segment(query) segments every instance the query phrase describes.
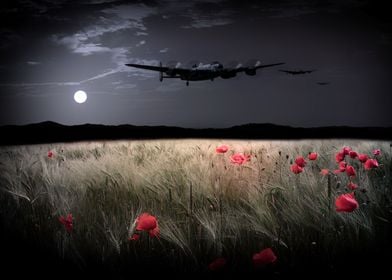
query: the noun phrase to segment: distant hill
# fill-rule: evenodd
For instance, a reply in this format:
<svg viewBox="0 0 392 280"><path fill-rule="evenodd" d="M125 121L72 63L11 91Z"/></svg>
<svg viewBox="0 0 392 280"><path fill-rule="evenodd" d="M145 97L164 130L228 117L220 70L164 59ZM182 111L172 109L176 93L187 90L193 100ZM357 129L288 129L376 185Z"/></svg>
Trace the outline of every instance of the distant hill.
<svg viewBox="0 0 392 280"><path fill-rule="evenodd" d="M275 125L273 124L248 124L226 128L216 129L212 128L198 129L164 126L144 126L124 125L112 126L92 124L69 126L64 125L53 122L43 122L39 123L20 126L13 125L0 126L0 145L11 145L82 141L105 140L146 139L210 138L225 139L327 139L336 138L359 139L392 140L392 127L349 127L345 126L329 127L305 128Z"/></svg>

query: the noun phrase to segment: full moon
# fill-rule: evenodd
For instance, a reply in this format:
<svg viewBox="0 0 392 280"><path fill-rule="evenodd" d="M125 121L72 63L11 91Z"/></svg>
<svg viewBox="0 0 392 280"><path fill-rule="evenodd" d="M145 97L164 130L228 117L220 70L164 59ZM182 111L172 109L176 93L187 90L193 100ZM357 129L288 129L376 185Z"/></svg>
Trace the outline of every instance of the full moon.
<svg viewBox="0 0 392 280"><path fill-rule="evenodd" d="M74 96L74 100L78 103L80 104L85 102L87 100L87 96L86 92L82 91L83 90L79 90L75 92Z"/></svg>

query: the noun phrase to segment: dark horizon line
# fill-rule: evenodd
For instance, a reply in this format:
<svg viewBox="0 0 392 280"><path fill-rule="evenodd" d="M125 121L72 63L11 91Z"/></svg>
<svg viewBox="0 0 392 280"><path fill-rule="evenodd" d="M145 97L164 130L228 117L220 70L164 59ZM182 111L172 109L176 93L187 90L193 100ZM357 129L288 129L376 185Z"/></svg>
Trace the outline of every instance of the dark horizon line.
<svg viewBox="0 0 392 280"><path fill-rule="evenodd" d="M150 126L116 125L87 124L67 126L50 121L20 126L14 125L0 126L0 146L69 142L92 141L131 140L181 139L205 139L272 140L295 140L318 139L351 139L374 140L392 140L392 127L359 127L339 126L308 128L285 126L277 125L268 123L264 124L257 124L253 123L235 126L228 128L186 128L171 126Z"/></svg>
<svg viewBox="0 0 392 280"><path fill-rule="evenodd" d="M71 124L66 124L58 122L52 121L43 121L41 122L36 122L24 124L6 124L0 125L0 129L8 127L22 127L43 125L47 125L67 127L93 126L112 127L123 127L127 126L132 127L164 128L174 128L190 130L222 130L235 128L239 127L260 126L272 126L285 128L300 129L320 129L339 128L362 129L392 129L392 126L370 126L362 125L364 126L350 125L337 125L315 126L308 126L310 127L290 125L279 124L268 122L261 123L253 122L245 123L222 127L191 127L172 125L157 124L155 125L144 124L140 125L130 123L112 124L89 123Z"/></svg>

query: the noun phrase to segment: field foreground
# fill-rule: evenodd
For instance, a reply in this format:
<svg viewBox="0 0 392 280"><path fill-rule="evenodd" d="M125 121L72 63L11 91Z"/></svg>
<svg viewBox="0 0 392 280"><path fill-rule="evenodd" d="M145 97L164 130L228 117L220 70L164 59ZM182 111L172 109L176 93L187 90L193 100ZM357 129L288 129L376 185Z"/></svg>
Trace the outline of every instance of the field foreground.
<svg viewBox="0 0 392 280"><path fill-rule="evenodd" d="M167 140L90 142L20 146L5 146L0 148L0 220L3 264L17 277L22 274L40 276L67 277L75 273L132 279L135 273L147 277L155 273L201 273L214 277L248 273L266 275L274 278L317 271L321 275L377 274L388 270L388 261L391 257L392 185L391 143L384 141L341 140L260 141L206 140ZM363 160L343 147L348 147L360 156L367 155L370 161ZM302 169L297 159L302 156L307 164ZM228 151L215 149L222 144L228 145ZM317 159L309 160L309 152L317 153ZM343 209L339 203L345 199Z"/></svg>

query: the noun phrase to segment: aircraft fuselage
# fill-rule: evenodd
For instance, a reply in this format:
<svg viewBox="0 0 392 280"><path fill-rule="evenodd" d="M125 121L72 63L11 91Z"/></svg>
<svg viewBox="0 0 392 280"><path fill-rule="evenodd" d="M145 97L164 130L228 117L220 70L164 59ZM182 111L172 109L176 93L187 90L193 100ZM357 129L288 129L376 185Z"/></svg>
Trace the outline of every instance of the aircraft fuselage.
<svg viewBox="0 0 392 280"><path fill-rule="evenodd" d="M217 72L212 72L209 70L193 70L188 73L189 74L184 74L180 76L181 80L193 81L197 81L210 80L215 78L220 77L220 72L216 71Z"/></svg>
<svg viewBox="0 0 392 280"><path fill-rule="evenodd" d="M165 73L169 76L172 77L179 77L182 80L191 81L195 81L212 80L215 78L220 77L221 73L221 69L223 69L223 68L222 64L218 63L214 63L210 64L201 64L192 66L192 67L188 73L179 73L178 76L175 70L176 69L171 69Z"/></svg>

